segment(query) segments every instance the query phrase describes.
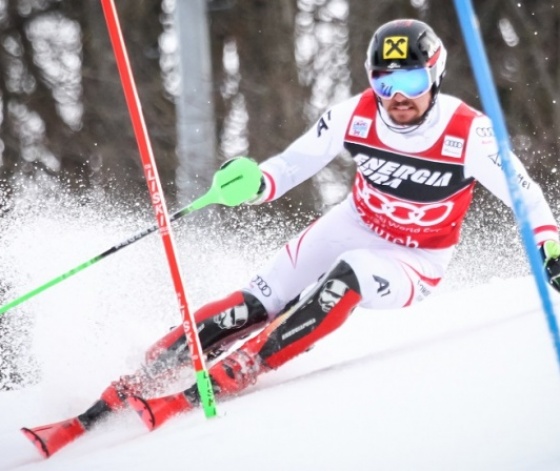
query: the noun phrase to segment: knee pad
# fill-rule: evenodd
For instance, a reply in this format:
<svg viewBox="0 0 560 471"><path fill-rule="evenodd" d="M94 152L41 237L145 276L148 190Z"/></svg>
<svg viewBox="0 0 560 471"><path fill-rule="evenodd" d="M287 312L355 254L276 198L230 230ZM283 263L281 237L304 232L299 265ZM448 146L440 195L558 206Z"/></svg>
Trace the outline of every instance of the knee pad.
<svg viewBox="0 0 560 471"><path fill-rule="evenodd" d="M361 292L362 298L360 306L372 309L397 309L408 305L416 299L420 287L425 284L431 284L431 280L426 276L407 268L401 257L385 253L378 253L365 249L359 249L344 253L341 258L352 267L355 273L362 290Z"/></svg>

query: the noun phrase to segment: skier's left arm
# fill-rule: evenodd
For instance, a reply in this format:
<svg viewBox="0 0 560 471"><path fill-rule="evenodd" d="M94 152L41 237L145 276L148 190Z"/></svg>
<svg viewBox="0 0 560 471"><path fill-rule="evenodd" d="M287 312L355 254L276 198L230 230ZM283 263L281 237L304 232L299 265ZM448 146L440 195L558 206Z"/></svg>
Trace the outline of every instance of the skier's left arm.
<svg viewBox="0 0 560 471"><path fill-rule="evenodd" d="M517 176L517 180L522 197L527 209L527 217L534 234L550 283L556 290L560 292L560 248L558 226L541 188L528 174L523 164L515 154L511 152L510 161ZM511 208L512 203L497 144L489 118L485 116L479 116L473 122L467 143L465 162L465 176L474 178L486 188Z"/></svg>

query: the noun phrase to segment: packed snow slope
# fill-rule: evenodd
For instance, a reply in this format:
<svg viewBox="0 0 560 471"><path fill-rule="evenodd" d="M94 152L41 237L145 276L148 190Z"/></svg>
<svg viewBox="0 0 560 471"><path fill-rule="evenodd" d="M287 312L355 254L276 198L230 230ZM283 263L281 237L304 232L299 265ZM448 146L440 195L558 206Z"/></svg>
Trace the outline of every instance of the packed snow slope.
<svg viewBox="0 0 560 471"><path fill-rule="evenodd" d="M150 471L172 469L203 470L283 470L514 471L560 471L560 369L532 276L495 276L482 282L449 284L420 305L392 312L357 309L342 328L281 369L263 376L259 382L240 396L218 404L219 417L207 420L201 410L177 417L156 431L148 432L138 417L129 410L111 419L45 461L19 431L21 426L32 427L68 418L86 409L110 381L135 368L145 348L179 321L161 242L151 236L39 295L6 315L16 332L10 342L21 344L14 354L27 385L0 393L0 470L58 471L119 470ZM8 300L73 267L144 227L133 218L99 219L83 208L76 214L62 217L60 212L23 219L1 242L1 261L8 274ZM178 233L178 245L192 308L236 288L281 242L262 230L238 240L217 232L203 234L193 224ZM495 263L480 250L476 259L477 266ZM560 294L552 293L556 311L560 312ZM262 245L246 243L256 236Z"/></svg>

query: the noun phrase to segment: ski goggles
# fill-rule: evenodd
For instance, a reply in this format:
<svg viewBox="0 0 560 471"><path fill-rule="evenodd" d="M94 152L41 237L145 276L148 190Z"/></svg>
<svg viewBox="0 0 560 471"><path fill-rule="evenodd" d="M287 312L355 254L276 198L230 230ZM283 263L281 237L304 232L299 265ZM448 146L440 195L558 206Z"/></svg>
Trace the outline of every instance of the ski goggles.
<svg viewBox="0 0 560 471"><path fill-rule="evenodd" d="M399 93L410 99L418 98L430 90L432 83L429 71L425 68L418 68L414 69L405 69L389 71L372 71L370 81L373 89L377 95L388 100Z"/></svg>

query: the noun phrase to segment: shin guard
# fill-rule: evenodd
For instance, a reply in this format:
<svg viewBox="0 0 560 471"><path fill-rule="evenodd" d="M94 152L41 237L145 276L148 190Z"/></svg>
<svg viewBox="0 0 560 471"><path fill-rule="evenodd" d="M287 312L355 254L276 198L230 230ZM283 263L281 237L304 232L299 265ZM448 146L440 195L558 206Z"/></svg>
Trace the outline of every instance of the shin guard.
<svg viewBox="0 0 560 471"><path fill-rule="evenodd" d="M257 353L267 368L275 369L296 356L306 351L319 340L332 332L342 325L354 309L361 299L358 280L351 267L345 261L339 261L335 267L328 273L316 287L296 304L294 308L276 319L262 332L247 343L246 348Z"/></svg>
<svg viewBox="0 0 560 471"><path fill-rule="evenodd" d="M209 353L213 350L221 350L239 339L252 333L268 321L268 315L264 307L256 297L249 293L237 291L223 299L206 305L195 313L196 322L201 344L204 351Z"/></svg>
<svg viewBox="0 0 560 471"><path fill-rule="evenodd" d="M237 291L225 298L205 305L194 313L202 349L205 353L209 353L235 341L244 335L248 335L267 321L268 315L259 300L251 294ZM164 368L174 367L172 359L176 362L183 362L188 359L188 355L181 355L180 352L186 348L186 340L182 326L177 326L150 348L146 355L146 364L151 365L163 363Z"/></svg>

